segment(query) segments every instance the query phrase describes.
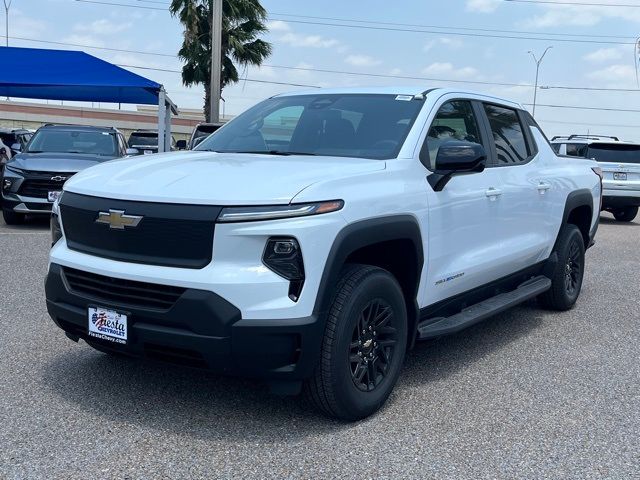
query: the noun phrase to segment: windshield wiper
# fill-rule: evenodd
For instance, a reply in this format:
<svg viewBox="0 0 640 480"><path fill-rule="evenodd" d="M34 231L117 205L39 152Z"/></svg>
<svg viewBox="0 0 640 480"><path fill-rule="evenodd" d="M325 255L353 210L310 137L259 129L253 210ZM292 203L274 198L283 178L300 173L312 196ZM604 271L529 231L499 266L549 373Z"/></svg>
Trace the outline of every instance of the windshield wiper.
<svg viewBox="0 0 640 480"><path fill-rule="evenodd" d="M272 150L267 151L242 151L228 152L230 153L253 154L259 154L279 156L304 155L302 156L316 156L316 154L307 152L294 152L286 151Z"/></svg>

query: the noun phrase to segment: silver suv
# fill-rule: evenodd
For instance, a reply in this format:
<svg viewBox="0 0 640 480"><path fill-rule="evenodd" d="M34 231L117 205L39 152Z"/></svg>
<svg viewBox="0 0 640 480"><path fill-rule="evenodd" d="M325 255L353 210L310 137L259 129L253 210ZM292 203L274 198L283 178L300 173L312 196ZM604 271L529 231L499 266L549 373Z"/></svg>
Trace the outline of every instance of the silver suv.
<svg viewBox="0 0 640 480"><path fill-rule="evenodd" d="M621 141L616 137L593 135L571 135L567 137L554 137L551 142L556 153L572 157L579 157L596 160L601 168L603 175L603 198L602 209L613 214L617 221L630 222L636 217L640 203L640 144Z"/></svg>

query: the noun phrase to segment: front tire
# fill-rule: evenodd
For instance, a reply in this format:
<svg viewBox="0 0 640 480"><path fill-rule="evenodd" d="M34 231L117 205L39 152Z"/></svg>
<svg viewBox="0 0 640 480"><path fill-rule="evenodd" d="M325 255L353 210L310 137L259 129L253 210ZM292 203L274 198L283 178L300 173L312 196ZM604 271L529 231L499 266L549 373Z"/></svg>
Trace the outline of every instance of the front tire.
<svg viewBox="0 0 640 480"><path fill-rule="evenodd" d="M320 360L312 377L305 383L305 393L312 403L326 415L348 421L362 419L374 413L383 405L397 382L404 359L407 342L407 313L403 293L396 279L388 272L377 267L361 265L349 265L344 269L336 287L327 319L321 350Z"/></svg>
<svg viewBox="0 0 640 480"><path fill-rule="evenodd" d="M573 308L580 293L583 279L585 262L585 246L583 237L578 227L572 224L566 224L561 230L554 250L558 257L558 264L552 278L552 287L537 298L543 307L554 310L563 311Z"/></svg>
<svg viewBox="0 0 640 480"><path fill-rule="evenodd" d="M25 221L25 215L23 214L17 213L11 210L3 209L3 216L4 222L8 225L22 225Z"/></svg>
<svg viewBox="0 0 640 480"><path fill-rule="evenodd" d="M628 207L617 209L612 212L616 220L622 222L629 222L633 221L636 217L638 213L638 209L637 205L632 207Z"/></svg>

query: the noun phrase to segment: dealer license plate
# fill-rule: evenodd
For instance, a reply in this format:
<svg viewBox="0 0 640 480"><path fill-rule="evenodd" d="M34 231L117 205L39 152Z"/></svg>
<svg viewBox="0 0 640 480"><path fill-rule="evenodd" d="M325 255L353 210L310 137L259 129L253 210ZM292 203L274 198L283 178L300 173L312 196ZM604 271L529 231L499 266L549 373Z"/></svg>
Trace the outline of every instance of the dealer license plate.
<svg viewBox="0 0 640 480"><path fill-rule="evenodd" d="M54 202L57 200L61 193L61 191L49 191L47 197L48 201L50 202Z"/></svg>
<svg viewBox="0 0 640 480"><path fill-rule="evenodd" d="M619 172L614 172L613 176L614 180L622 180L626 181L627 179L627 173Z"/></svg>
<svg viewBox="0 0 640 480"><path fill-rule="evenodd" d="M127 315L115 311L99 307L88 307L88 332L89 336L122 344L126 344L127 340Z"/></svg>

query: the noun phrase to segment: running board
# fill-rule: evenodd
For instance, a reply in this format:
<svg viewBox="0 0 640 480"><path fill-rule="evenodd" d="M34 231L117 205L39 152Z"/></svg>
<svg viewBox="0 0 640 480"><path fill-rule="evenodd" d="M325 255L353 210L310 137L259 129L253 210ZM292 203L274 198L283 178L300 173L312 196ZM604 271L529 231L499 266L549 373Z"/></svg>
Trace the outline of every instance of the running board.
<svg viewBox="0 0 640 480"><path fill-rule="evenodd" d="M465 328L511 308L523 302L536 297L551 288L551 280L543 275L528 280L512 291L498 295L464 309L459 313L449 317L438 317L425 320L419 323L417 329L417 339L422 340L455 333Z"/></svg>

